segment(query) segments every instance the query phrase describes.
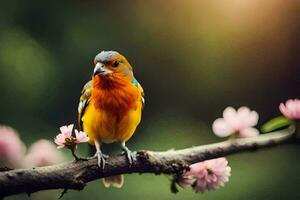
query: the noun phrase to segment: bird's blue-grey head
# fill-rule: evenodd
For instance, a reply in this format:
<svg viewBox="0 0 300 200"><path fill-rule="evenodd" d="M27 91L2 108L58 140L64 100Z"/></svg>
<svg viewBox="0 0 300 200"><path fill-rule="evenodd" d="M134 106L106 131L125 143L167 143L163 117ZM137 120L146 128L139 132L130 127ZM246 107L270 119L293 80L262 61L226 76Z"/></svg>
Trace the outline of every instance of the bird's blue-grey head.
<svg viewBox="0 0 300 200"><path fill-rule="evenodd" d="M115 51L103 51L101 52L95 56L94 62L95 66L94 71L94 76L98 75L102 75L106 76L107 75L119 73L128 74L132 74L132 68L125 57L119 53Z"/></svg>
<svg viewBox="0 0 300 200"><path fill-rule="evenodd" d="M120 55L118 52L114 51L101 51L100 53L95 56L94 63L101 62L101 63L105 63L111 60L111 58L115 56Z"/></svg>

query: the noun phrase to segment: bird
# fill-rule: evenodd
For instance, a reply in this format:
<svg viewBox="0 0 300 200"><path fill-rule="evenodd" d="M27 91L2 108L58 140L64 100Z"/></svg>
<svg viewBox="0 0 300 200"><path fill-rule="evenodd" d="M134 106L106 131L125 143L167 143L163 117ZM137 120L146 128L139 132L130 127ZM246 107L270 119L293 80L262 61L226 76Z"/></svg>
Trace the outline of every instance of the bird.
<svg viewBox="0 0 300 200"><path fill-rule="evenodd" d="M97 159L98 166L104 169L108 156L102 153L101 148L101 143L119 143L127 159L130 167L136 158L135 153L130 150L126 145L126 142L131 138L140 122L143 108L145 103L144 96L144 90L140 84L134 76L133 69L127 59L121 54L116 51L102 51L94 57L94 66L92 79L85 84L82 90L78 107L78 121L79 129L87 133L89 140L89 144L94 145L96 149L95 156ZM119 175L115 176L109 177L103 179L104 186L108 187L112 186L118 188L122 187L124 180L123 175Z"/></svg>

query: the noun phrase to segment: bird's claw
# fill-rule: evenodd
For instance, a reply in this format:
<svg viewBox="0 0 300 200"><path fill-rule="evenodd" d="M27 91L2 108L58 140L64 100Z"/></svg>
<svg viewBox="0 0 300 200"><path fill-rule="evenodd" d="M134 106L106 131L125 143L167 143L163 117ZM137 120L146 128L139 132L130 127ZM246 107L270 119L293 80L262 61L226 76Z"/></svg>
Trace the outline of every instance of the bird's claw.
<svg viewBox="0 0 300 200"><path fill-rule="evenodd" d="M99 168L103 168L101 169L104 170L106 164L106 160L109 156L104 154L101 152L96 152L94 156L91 158L97 158L97 163Z"/></svg>
<svg viewBox="0 0 300 200"><path fill-rule="evenodd" d="M130 168L132 166L134 161L136 161L136 154L137 154L134 150L134 152L131 151L127 148L123 148L123 155L124 153L128 161L129 165Z"/></svg>

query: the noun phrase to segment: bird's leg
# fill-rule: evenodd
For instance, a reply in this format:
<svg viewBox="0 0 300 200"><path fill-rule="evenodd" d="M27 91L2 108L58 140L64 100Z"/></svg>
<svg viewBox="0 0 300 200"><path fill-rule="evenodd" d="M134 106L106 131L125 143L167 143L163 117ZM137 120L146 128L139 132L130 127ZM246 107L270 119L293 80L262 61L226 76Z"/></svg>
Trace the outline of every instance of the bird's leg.
<svg viewBox="0 0 300 200"><path fill-rule="evenodd" d="M125 143L125 141L123 141L122 143L121 141L121 145L124 155L125 153L127 160L128 158L129 166L131 167L133 163L136 159L136 152L131 152L133 151L129 150Z"/></svg>
<svg viewBox="0 0 300 200"><path fill-rule="evenodd" d="M95 141L96 152L95 155L92 157L97 157L98 161L98 166L103 169L105 168L106 160L104 160L108 158L108 156L104 154L103 154L101 150L101 146L100 141L99 143L96 139Z"/></svg>

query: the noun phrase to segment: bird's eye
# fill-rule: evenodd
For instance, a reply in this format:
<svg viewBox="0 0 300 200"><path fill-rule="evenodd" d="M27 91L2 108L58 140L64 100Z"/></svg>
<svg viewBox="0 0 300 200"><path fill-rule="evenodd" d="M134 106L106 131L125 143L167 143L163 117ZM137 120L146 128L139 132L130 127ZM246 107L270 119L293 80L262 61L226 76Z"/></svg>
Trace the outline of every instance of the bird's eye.
<svg viewBox="0 0 300 200"><path fill-rule="evenodd" d="M118 67L120 63L119 61L114 61L112 66L114 67Z"/></svg>

